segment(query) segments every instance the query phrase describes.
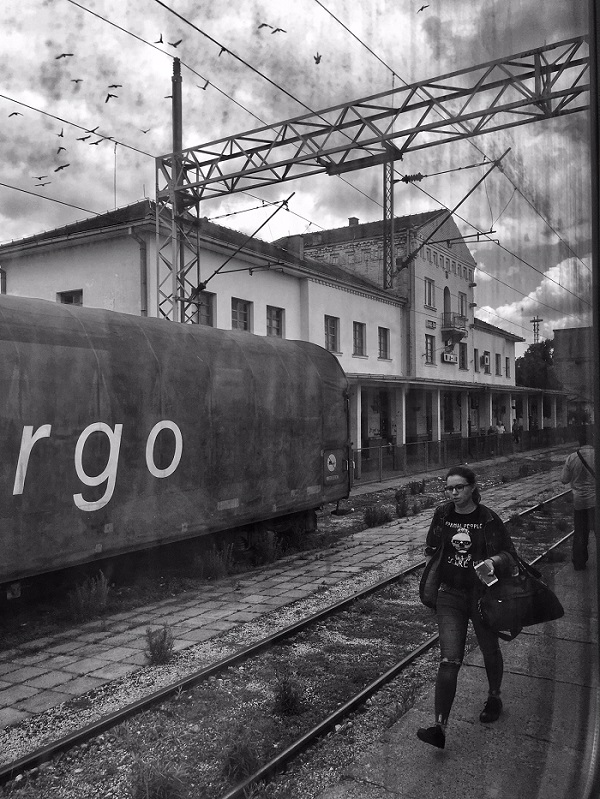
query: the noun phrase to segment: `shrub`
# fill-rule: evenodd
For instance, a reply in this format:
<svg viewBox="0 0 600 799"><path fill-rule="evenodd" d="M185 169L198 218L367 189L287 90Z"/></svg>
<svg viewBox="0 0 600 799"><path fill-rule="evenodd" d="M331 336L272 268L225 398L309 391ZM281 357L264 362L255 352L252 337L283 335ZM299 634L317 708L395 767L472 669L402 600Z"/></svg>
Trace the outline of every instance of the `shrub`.
<svg viewBox="0 0 600 799"><path fill-rule="evenodd" d="M396 514L398 518L405 518L408 514L408 501L405 497L401 500L396 502Z"/></svg>
<svg viewBox="0 0 600 799"><path fill-rule="evenodd" d="M106 610L110 588L108 581L101 570L97 577L91 577L87 579L68 593L68 598L71 614L76 623L94 618L102 614Z"/></svg>
<svg viewBox="0 0 600 799"><path fill-rule="evenodd" d="M396 503L400 503L406 500L408 496L408 490L403 486L395 491L395 499Z"/></svg>
<svg viewBox="0 0 600 799"><path fill-rule="evenodd" d="M253 731L241 725L234 732L230 742L225 749L222 770L223 776L231 780L240 781L255 773L260 766L260 758L256 743L256 736Z"/></svg>
<svg viewBox="0 0 600 799"><path fill-rule="evenodd" d="M513 513L509 519L509 523L518 528L522 527L524 523L523 517L518 513Z"/></svg>
<svg viewBox="0 0 600 799"><path fill-rule="evenodd" d="M133 763L132 782L132 799L183 799L187 795L185 783L185 773L183 769L175 765L170 761L151 763L138 759Z"/></svg>
<svg viewBox="0 0 600 799"><path fill-rule="evenodd" d="M411 495L415 495L417 494L424 493L425 489L425 479L420 481L413 481L409 482L408 487Z"/></svg>
<svg viewBox="0 0 600 799"><path fill-rule="evenodd" d="M414 503L413 501L412 509L413 515L416 515L420 513L422 508L421 504L419 501L415 501Z"/></svg>
<svg viewBox="0 0 600 799"><path fill-rule="evenodd" d="M277 715L288 716L299 715L304 710L303 690L298 681L293 677L289 675L284 675L279 681L275 690L275 697L273 710Z"/></svg>
<svg viewBox="0 0 600 799"><path fill-rule="evenodd" d="M526 463L524 463L519 466L518 472L518 476L522 478L525 477L529 476L532 472L531 466Z"/></svg>
<svg viewBox="0 0 600 799"><path fill-rule="evenodd" d="M508 475L502 474L500 478L501 482L501 483L505 484L509 482L510 482L510 478Z"/></svg>
<svg viewBox="0 0 600 799"><path fill-rule="evenodd" d="M145 653L150 664L155 665L167 663L171 659L173 652L173 636L170 627L165 623L162 628L155 630L148 628L146 629L147 646Z"/></svg>
<svg viewBox="0 0 600 799"><path fill-rule="evenodd" d="M393 516L389 508L382 505L370 505L365 508L364 515L364 522L367 527L376 527L392 521Z"/></svg>

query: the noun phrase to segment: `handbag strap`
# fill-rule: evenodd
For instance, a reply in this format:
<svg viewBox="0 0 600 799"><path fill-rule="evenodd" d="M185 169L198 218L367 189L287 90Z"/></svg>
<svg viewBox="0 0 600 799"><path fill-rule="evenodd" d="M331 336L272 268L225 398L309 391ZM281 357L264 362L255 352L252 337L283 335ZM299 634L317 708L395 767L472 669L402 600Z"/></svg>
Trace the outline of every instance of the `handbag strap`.
<svg viewBox="0 0 600 799"><path fill-rule="evenodd" d="M595 477L595 471L592 469L584 458L579 449L578 448L577 453L577 454L584 466L590 474L594 477Z"/></svg>

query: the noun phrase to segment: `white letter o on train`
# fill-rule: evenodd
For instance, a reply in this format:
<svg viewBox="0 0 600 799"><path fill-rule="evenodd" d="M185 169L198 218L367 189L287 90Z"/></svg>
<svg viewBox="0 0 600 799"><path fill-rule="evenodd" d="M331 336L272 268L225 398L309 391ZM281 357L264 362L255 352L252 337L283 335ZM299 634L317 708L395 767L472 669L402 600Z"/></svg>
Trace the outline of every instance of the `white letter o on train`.
<svg viewBox="0 0 600 799"><path fill-rule="evenodd" d="M148 470L154 477L161 478L166 478L173 474L180 462L183 450L183 439L182 434L179 428L174 422L168 420L164 420L157 423L152 429L149 434L146 446L146 462ZM175 450L171 464L167 467L163 469L157 467L154 460L154 448L156 440L159 434L163 429L171 430L175 439Z"/></svg>

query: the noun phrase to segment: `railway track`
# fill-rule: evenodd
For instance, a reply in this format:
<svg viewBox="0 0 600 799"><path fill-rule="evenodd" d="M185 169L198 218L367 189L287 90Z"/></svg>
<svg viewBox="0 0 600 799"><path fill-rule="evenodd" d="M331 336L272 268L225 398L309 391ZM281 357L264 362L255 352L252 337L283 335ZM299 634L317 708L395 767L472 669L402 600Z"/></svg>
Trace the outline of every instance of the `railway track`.
<svg viewBox="0 0 600 799"><path fill-rule="evenodd" d="M223 675L274 651L276 647L290 650L292 645L285 646L286 642L297 641L333 620L334 628L339 617L381 595L398 604L401 590L414 599L416 582L424 562L419 560L408 567L271 635L266 636L254 644L242 648L232 656L221 660L109 715L0 768L0 783L4 784L70 750L87 744L115 729L159 707L171 703L181 703L181 697L192 694L195 687L218 680ZM386 669L343 700L323 718L292 740L284 743L276 756L267 759L226 793L219 793L216 785L205 796L221 796L231 799L247 795L252 786L276 774L309 748L328 731L340 726L375 694L431 649L437 643L432 616L419 606L418 610L412 608L411 615L422 614L417 623L419 641ZM554 551L568 539L569 534L548 545L548 529L555 527L559 516L570 518L570 505L566 505L562 512L552 510L569 492L561 493L513 515L511 524L518 548L531 560L539 560ZM519 531L531 550L534 537L540 540L534 545L543 551L532 557L519 540ZM530 524L536 516L546 523L546 533L542 533ZM397 627L400 620L395 616L394 622Z"/></svg>

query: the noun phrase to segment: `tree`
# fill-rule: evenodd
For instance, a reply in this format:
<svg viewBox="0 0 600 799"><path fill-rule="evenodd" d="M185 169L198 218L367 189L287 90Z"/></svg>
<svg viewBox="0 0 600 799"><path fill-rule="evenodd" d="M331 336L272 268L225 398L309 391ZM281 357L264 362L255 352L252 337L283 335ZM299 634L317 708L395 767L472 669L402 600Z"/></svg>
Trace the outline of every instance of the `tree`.
<svg viewBox="0 0 600 799"><path fill-rule="evenodd" d="M515 360L515 379L517 385L545 389L561 389L562 385L555 374L553 363L554 341L547 339L530 345L524 354Z"/></svg>

